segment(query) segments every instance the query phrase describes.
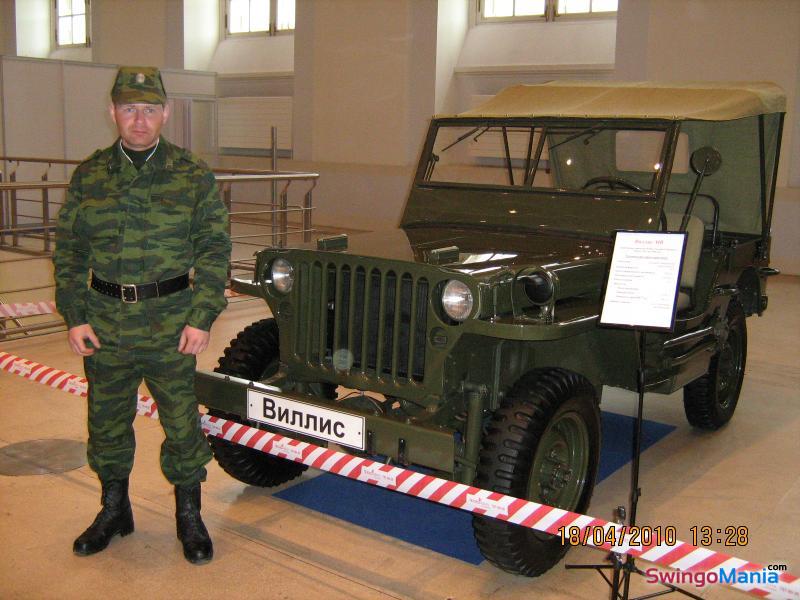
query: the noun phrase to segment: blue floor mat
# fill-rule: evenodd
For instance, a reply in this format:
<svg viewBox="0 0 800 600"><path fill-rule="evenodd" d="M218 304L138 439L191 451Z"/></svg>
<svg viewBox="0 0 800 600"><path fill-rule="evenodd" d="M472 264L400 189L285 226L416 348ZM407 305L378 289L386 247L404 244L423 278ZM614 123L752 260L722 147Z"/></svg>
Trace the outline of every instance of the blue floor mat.
<svg viewBox="0 0 800 600"><path fill-rule="evenodd" d="M473 538L470 513L412 497L339 476L326 473L278 492L274 496L311 509L446 555L476 565L483 561ZM599 475L601 481L629 462L631 458L631 434L635 418L608 412L602 412L602 445ZM675 426L644 420L642 450L645 450L674 430ZM620 490L621 498L627 490Z"/></svg>

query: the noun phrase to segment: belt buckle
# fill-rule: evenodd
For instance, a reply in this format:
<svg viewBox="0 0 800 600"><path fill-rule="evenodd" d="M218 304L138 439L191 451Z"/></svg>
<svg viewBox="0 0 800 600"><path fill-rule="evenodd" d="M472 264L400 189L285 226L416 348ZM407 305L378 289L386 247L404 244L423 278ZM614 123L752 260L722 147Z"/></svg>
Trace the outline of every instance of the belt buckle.
<svg viewBox="0 0 800 600"><path fill-rule="evenodd" d="M137 303L138 301L137 289L135 284L121 284L121 298L124 303ZM132 292L132 298L131 296L128 292Z"/></svg>

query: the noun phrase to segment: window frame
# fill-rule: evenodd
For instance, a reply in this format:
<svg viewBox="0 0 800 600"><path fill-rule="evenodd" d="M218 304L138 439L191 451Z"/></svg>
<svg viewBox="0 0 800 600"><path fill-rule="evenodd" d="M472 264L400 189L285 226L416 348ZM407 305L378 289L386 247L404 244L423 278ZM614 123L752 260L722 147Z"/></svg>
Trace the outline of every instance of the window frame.
<svg viewBox="0 0 800 600"><path fill-rule="evenodd" d="M444 117L434 120L429 129L425 145L417 167L413 187L425 187L499 191L544 194L612 197L639 201L646 200L657 200L665 189L671 175L673 166L672 139L677 122L667 119L649 119L617 117L605 119L601 118L545 117ZM440 129L451 127L493 126L498 127L549 127L585 129L585 125L593 121L604 122L608 130L617 130L664 131L664 136L660 156L661 169L654 171L654 178L650 189L644 192L622 193L611 190L582 190L554 187L546 187L503 184L469 183L431 180L426 173L430 158L434 153L434 146Z"/></svg>
<svg viewBox="0 0 800 600"><path fill-rule="evenodd" d="M91 47L91 0L85 0L85 11L84 15L85 31L85 41L81 43L77 43L63 44L59 42L59 21L63 18L74 18L76 15L71 12L68 16L59 16L58 5L60 0L53 0L50 5L51 10L52 28L54 49L84 48Z"/></svg>
<svg viewBox="0 0 800 600"><path fill-rule="evenodd" d="M266 37L290 34L294 34L295 29L277 29L277 20L278 0L265 0L269 5L269 25L267 29L257 31L235 32L230 31L229 24L230 4L231 0L221 0L220 4L222 32L225 39L255 37ZM298 3L295 1L295 8Z"/></svg>
<svg viewBox="0 0 800 600"><path fill-rule="evenodd" d="M475 0L475 22L477 25L493 23L543 22L549 22L569 20L601 19L616 18L618 11L603 11L579 13L573 13L559 14L557 9L558 7L558 0L545 0L545 10L543 15L528 15L497 17L484 17L482 11L484 0Z"/></svg>

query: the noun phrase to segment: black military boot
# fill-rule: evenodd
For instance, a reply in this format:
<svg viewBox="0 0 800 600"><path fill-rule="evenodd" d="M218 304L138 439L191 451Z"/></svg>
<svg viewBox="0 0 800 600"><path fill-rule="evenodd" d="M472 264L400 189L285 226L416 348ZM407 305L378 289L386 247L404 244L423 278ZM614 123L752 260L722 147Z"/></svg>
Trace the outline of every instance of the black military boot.
<svg viewBox="0 0 800 600"><path fill-rule="evenodd" d="M200 512L201 506L201 497L200 482L187 486L175 486L177 537L182 542L184 557L193 564L203 564L209 562L213 556L213 546L207 530L201 518Z"/></svg>
<svg viewBox="0 0 800 600"><path fill-rule="evenodd" d="M76 555L85 556L91 555L101 551L107 547L110 541L115 535L126 536L134 531L134 523L128 493L129 479L101 481L102 489L101 503L103 507L93 522L74 542L73 551Z"/></svg>

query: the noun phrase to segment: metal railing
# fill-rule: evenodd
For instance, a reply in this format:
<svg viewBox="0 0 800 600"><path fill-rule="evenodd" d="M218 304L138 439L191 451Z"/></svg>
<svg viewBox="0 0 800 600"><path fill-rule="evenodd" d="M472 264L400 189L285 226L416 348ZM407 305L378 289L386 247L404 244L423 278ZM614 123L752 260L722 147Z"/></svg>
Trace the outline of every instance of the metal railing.
<svg viewBox="0 0 800 600"><path fill-rule="evenodd" d="M272 246L286 247L290 235L302 236L302 242L309 242L314 231L312 226L313 194L319 175L315 173L283 172L268 172L240 169L231 169L226 171L226 175L216 173L216 179L219 184L223 201L230 211L230 226L240 225L260 227L268 224L270 232L244 233L230 232L232 243L244 246L266 247L251 240L269 236L272 240ZM251 201L232 199L232 183L270 182L273 189L267 204ZM296 182L308 182L310 186L304 191L302 204L289 204L289 187ZM255 259L232 260L231 266L235 269L248 268L252 269ZM233 204L263 208L252 210L232 210ZM290 222L289 215L298 213L300 217L297 224ZM268 215L268 222L257 218L262 215ZM283 183L276 195L274 189ZM220 173L221 169L214 172Z"/></svg>
<svg viewBox="0 0 800 600"><path fill-rule="evenodd" d="M31 233L13 231L19 228L20 219L34 219L39 216L21 214L19 210L20 200L26 201L18 197L18 191L25 189L39 189L26 187L10 188L7 193L0 193L0 246L5 245L6 228L12 231L12 246L18 246L20 234ZM56 165L72 165L81 162L67 159L5 156L0 156L0 161L4 168L0 172L0 183L4 182L15 183L18 177L18 171L22 164L37 165L44 165L44 169L40 177L40 182L46 182L51 179L51 168ZM42 222L49 221L49 190L54 188L42 188L42 197L38 200L42 205ZM48 237L45 241L45 251L50 251L50 240Z"/></svg>
<svg viewBox="0 0 800 600"><path fill-rule="evenodd" d="M313 173L270 171L253 169L215 168L214 172L219 186L222 199L229 211L229 230L234 250L229 272L244 271L252 272L255 258L243 258L244 248L286 247L291 236L308 243L314 230L312 226L313 193L320 175ZM68 189L69 181L50 181L50 170L53 165L75 165L81 162L75 160L9 156L0 156L3 165L11 163L13 168L0 172L0 249L22 255L12 258L0 257L0 265L26 261L50 260L55 243L55 210L64 203L52 197L51 191ZM0 314L0 340L14 339L36 332L50 332L64 327L61 321L36 322L25 326L22 320L37 320L37 317L4 317ZM0 304L7 304L8 295L29 292L24 301L36 301L44 299L32 293L54 288L54 284L7 289L4 281L0 286ZM23 163L47 165L39 181L18 181L18 166ZM265 182L269 183L269 190L263 195L233 193L236 186L252 185ZM304 185L299 193L303 197L299 203L289 204L289 191L298 185ZM3 181L3 174L8 172L7 181Z"/></svg>

